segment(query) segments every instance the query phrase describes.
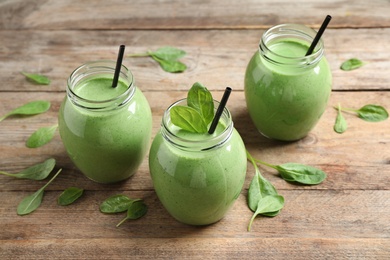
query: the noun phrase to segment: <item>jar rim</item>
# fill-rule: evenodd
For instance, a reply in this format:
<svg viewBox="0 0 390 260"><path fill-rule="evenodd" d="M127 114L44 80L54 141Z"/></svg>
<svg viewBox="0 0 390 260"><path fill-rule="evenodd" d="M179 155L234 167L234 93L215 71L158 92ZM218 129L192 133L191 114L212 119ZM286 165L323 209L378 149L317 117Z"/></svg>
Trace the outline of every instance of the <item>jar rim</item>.
<svg viewBox="0 0 390 260"><path fill-rule="evenodd" d="M285 38L298 39L306 43L310 46L316 35L317 34L315 30L302 24L287 23L274 26L266 30L263 34L260 41L259 46L259 50L262 55L269 61L275 64L291 66L296 66L301 67L310 65L315 64L322 58L324 51L324 44L322 39L319 40L313 51L310 55L299 57L292 57L279 54L270 49L269 46L277 40Z"/></svg>
<svg viewBox="0 0 390 260"><path fill-rule="evenodd" d="M164 138L170 143L178 148L182 150L191 151L204 151L213 149L218 147L222 145L228 141L232 135L233 127L233 123L230 111L225 107L220 120L224 120L224 128L222 132L217 134L211 135L210 133L209 137L201 140L192 140L179 136L172 131L172 125L170 117L170 111L172 107L186 103L187 98L183 98L171 104L164 113L161 124L161 133ZM214 103L214 110L216 110L220 102L213 99Z"/></svg>
<svg viewBox="0 0 390 260"><path fill-rule="evenodd" d="M95 100L79 96L74 90L74 89L80 81L88 77L105 73L114 75L116 64L116 62L112 60L98 60L94 61L90 61L83 64L76 68L70 75L67 81L67 94L74 104L81 107L93 110L97 110L108 109L114 104L116 106L121 106L129 101L133 95L135 90L134 80L133 75L129 69L125 65L121 64L121 69L119 77L120 79L124 79L128 85L127 89L124 92L117 96L112 98L101 100Z"/></svg>

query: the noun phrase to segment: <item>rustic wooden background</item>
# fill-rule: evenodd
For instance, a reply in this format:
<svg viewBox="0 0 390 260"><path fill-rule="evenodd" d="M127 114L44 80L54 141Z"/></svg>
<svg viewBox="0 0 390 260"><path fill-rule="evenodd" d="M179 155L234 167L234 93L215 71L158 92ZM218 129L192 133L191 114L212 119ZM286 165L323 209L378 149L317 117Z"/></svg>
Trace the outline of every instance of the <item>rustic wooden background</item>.
<svg viewBox="0 0 390 260"><path fill-rule="evenodd" d="M351 114L345 114L349 127L343 135L337 134L332 130L336 112L332 107L340 102L343 106L357 108L370 103L383 105L390 111L390 4L388 0L357 1L317 0L280 1L264 0L221 1L211 0L188 1L124 0L103 1L1 0L0 8L0 116L20 105L33 100L48 100L52 102L52 108L46 114L30 117L12 117L0 122L0 171L16 172L53 156L57 161L57 168L63 168L63 172L48 188L40 208L31 214L21 217L16 215L16 208L21 199L39 189L46 181L37 182L0 176L0 259L34 259L75 258L98 259L139 258L298 259L390 259L390 120L378 123L368 123ZM254 173L253 167L248 164L247 178L241 195L228 215L218 223L204 227L187 226L172 219L161 205L155 194L149 174L146 157L138 172L130 180L112 185L101 185L86 179L72 164L66 154L58 133L52 142L40 148L30 149L25 147L25 141L37 128L55 124L60 103L64 97L66 81L73 69L88 61L102 59L115 59L119 44L126 44L126 54L141 52L169 45L184 49L188 54L181 60L189 66L183 74L172 74L165 72L150 58L125 58L123 63L133 71L137 84L150 102L153 114L153 137L158 131L163 111L174 101L185 96L186 92L194 82L199 81L209 88L216 99L220 98L225 87L229 85L233 90L228 106L236 126L249 150L255 157L271 163L299 162L321 168L329 174L326 182L316 186L303 186L286 183L270 168L259 167L264 176L271 181L285 198L286 204L280 215L274 218L257 217L250 232L245 231L252 213L246 205L247 190ZM245 68L265 29L280 23L301 23L318 29L327 13L334 16L323 37L327 57L333 73L333 91L329 105L320 122L308 136L300 141L288 143L272 141L261 136L255 129L247 113L243 91L243 81ZM115 227L124 215L106 215L99 212L98 206L106 197L118 193L144 199L150 210L144 218ZM86 189L84 196L73 205L62 207L56 204L57 196L70 185ZM25 80L20 71L45 74L53 81L49 86L35 85ZM344 60L354 57L367 61L366 65L358 70L346 72L338 68Z"/></svg>

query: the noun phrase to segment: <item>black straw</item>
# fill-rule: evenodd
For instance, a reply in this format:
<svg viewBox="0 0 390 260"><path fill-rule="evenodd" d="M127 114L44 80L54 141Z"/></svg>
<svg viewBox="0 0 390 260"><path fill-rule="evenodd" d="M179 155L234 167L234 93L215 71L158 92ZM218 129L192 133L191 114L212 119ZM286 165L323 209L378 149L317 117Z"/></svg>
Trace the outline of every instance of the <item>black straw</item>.
<svg viewBox="0 0 390 260"><path fill-rule="evenodd" d="M332 18L330 15L327 15L321 26L314 39L306 54L306 56L311 55L313 51L325 30L329 23Z"/></svg>
<svg viewBox="0 0 390 260"><path fill-rule="evenodd" d="M224 94L217 109L216 113L214 117L210 127L208 131L209 134L213 134L218 124L220 118L222 114L227 102L230 95L232 89L230 87L226 87Z"/></svg>
<svg viewBox="0 0 390 260"><path fill-rule="evenodd" d="M115 72L113 80L112 85L113 88L117 87L117 85L121 68L122 64L123 57L124 55L125 45L120 45L120 46L117 59L116 65Z"/></svg>

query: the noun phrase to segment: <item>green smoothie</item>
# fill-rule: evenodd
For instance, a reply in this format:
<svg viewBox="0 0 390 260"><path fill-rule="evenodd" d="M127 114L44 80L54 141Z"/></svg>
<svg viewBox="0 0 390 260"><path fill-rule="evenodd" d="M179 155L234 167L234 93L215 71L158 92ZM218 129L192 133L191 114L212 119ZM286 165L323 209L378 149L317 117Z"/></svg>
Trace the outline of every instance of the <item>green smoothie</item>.
<svg viewBox="0 0 390 260"><path fill-rule="evenodd" d="M157 134L152 144L149 156L149 167L155 190L160 200L169 213L178 220L184 223L194 225L205 225L219 221L226 213L240 194L245 178L247 161L244 144L238 132L233 128L230 136L221 146L211 148L212 144L226 127L220 123L213 135L205 134L190 133L184 130L180 130L176 126L170 125L168 130L177 138L182 140L188 147L181 147L171 143L164 137L163 130ZM196 146L200 141L204 146ZM208 147L205 151L199 147ZM197 147L197 149L187 148L189 147Z"/></svg>
<svg viewBox="0 0 390 260"><path fill-rule="evenodd" d="M308 44L294 39L277 41L267 46L270 51L277 55L272 55L272 60L266 59L264 55L259 50L254 54L247 67L245 77L245 94L248 110L251 117L258 130L264 135L270 138L289 141L296 140L304 137L316 124L325 110L331 91L332 79L329 66L324 56L316 63L308 65L298 63L303 60L308 48Z"/></svg>
<svg viewBox="0 0 390 260"><path fill-rule="evenodd" d="M152 123L150 107L146 99L139 89L134 86L130 88L135 88L129 97L129 86L120 79L116 88L112 88L112 76L98 75L82 81L72 88L74 96L65 98L60 108L59 119L59 131L66 150L74 164L89 178L95 181L103 183L110 183L123 180L135 173L147 152L150 140ZM104 107L99 103L103 103Z"/></svg>

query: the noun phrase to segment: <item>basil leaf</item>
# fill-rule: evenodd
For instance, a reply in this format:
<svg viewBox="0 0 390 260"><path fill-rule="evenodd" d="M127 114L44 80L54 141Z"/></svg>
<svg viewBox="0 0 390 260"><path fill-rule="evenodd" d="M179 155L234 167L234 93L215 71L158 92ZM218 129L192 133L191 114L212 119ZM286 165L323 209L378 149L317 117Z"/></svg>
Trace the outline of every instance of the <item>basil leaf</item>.
<svg viewBox="0 0 390 260"><path fill-rule="evenodd" d="M366 121L373 122L377 122L382 121L388 118L388 113L384 107L376 105L370 104L364 106L363 107L356 111L359 117L364 120Z"/></svg>
<svg viewBox="0 0 390 260"><path fill-rule="evenodd" d="M283 179L287 181L291 181L300 183L304 184L313 185L321 183L326 177L326 173L314 167L300 164L296 163L285 163L287 164L277 165L276 168L281 175Z"/></svg>
<svg viewBox="0 0 390 260"><path fill-rule="evenodd" d="M56 178L61 171L63 169L60 169L44 186L34 193L33 194L26 197L20 202L17 208L17 214L20 215L26 215L36 210L40 205L42 201L44 193L44 189Z"/></svg>
<svg viewBox="0 0 390 260"><path fill-rule="evenodd" d="M28 138L26 142L26 146L30 148L37 148L42 146L46 144L52 140L55 134L58 125L53 125L55 126L48 127L44 127L40 128L36 131Z"/></svg>
<svg viewBox="0 0 390 260"><path fill-rule="evenodd" d="M210 124L214 117L214 103L213 98L210 92L201 84L197 82L191 87L187 95L187 105L195 109L200 113L203 118L206 125Z"/></svg>
<svg viewBox="0 0 390 260"><path fill-rule="evenodd" d="M12 115L34 115L43 113L47 111L50 107L50 102L46 101L33 101L28 103L27 103L13 110L2 117L0 117L0 121Z"/></svg>
<svg viewBox="0 0 390 260"><path fill-rule="evenodd" d="M206 133L207 131L207 127L202 117L198 111L191 107L181 106L175 106L170 109L170 112L171 122L175 125L181 128L190 132L199 133Z"/></svg>
<svg viewBox="0 0 390 260"><path fill-rule="evenodd" d="M0 170L0 174L1 174L12 177L24 179L38 180L42 180L46 178L50 173L53 169L55 165L55 159L51 158L43 162L30 167L18 173L14 174L9 173L1 171Z"/></svg>
<svg viewBox="0 0 390 260"><path fill-rule="evenodd" d="M341 64L340 69L345 70L343 71L348 71L356 69L362 67L365 63L360 60L356 58L353 58L346 61Z"/></svg>
<svg viewBox="0 0 390 260"><path fill-rule="evenodd" d="M126 211L132 203L139 200L139 199L134 200L124 195L118 194L119 195L114 195L108 198L101 203L100 207L100 211L103 213L117 213Z"/></svg>
<svg viewBox="0 0 390 260"><path fill-rule="evenodd" d="M162 69L168 72L174 73L181 72L185 71L187 68L187 66L183 63L179 61L171 60L167 60L161 59L158 57L152 54L151 57L159 63Z"/></svg>
<svg viewBox="0 0 390 260"><path fill-rule="evenodd" d="M338 111L336 119L334 126L334 131L341 134L347 130L347 123L343 115L342 114L340 104L338 106Z"/></svg>
<svg viewBox="0 0 390 260"><path fill-rule="evenodd" d="M252 224L256 216L267 213L280 211L283 208L284 204L284 200L283 196L277 195L267 195L259 200L256 211L254 213L249 223L248 227L248 231L252 230L251 229Z"/></svg>
<svg viewBox="0 0 390 260"><path fill-rule="evenodd" d="M174 61L177 60L186 55L186 52L177 48L169 46L165 46L158 49L156 51L150 52L150 54L159 58L159 59L166 60Z"/></svg>
<svg viewBox="0 0 390 260"><path fill-rule="evenodd" d="M66 189L65 189L58 198L59 199L57 201L59 205L64 206L72 204L75 201L82 196L84 190L76 187L70 187Z"/></svg>
<svg viewBox="0 0 390 260"><path fill-rule="evenodd" d="M30 73L22 72L21 72L28 80L33 82L34 83L41 85L49 85L51 81L50 80L49 78L43 75Z"/></svg>
<svg viewBox="0 0 390 260"><path fill-rule="evenodd" d="M142 200L136 200L138 201L134 201L129 207L127 211L127 216L116 225L116 227L118 227L127 220L134 220L140 218L146 214L148 209L146 205Z"/></svg>

